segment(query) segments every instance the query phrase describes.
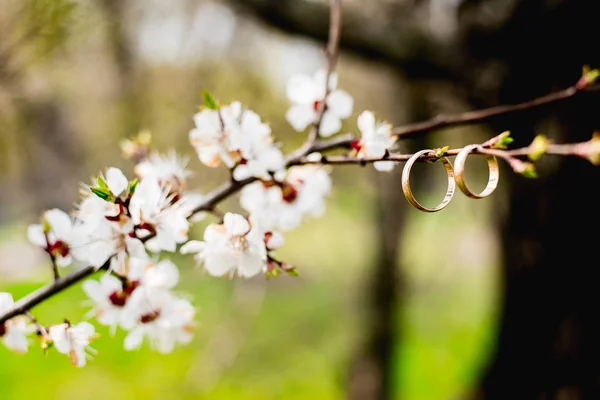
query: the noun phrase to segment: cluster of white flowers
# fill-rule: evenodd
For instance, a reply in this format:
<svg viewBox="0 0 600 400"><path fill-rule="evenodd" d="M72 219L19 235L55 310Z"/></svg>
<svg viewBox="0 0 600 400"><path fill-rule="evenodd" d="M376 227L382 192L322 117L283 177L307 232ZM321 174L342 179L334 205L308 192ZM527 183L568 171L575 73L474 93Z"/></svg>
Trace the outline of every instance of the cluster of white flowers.
<svg viewBox="0 0 600 400"><path fill-rule="evenodd" d="M295 166L289 169L286 174L270 181L258 181L248 185L242 189L240 201L242 207L249 212L253 219L257 221L265 231L279 230L288 231L297 227L305 216L319 217L325 212L325 197L331 191L331 181L328 169L322 166L308 165L306 166ZM315 154L311 157L321 158L319 154Z"/></svg>
<svg viewBox="0 0 600 400"><path fill-rule="evenodd" d="M87 316L108 327L112 335L119 328L128 332L124 344L126 350L138 349L146 338L153 349L164 353L172 351L175 345L191 342L195 311L190 301L173 292L179 280L179 270L170 260L159 260L160 252L175 252L179 246L182 254L192 254L210 275L248 278L261 274L271 277L282 271L295 275L295 268L276 259L273 252L285 244L282 233L297 227L305 217L317 217L324 213L326 199L332 188L329 168L318 163L322 158L318 152L306 157L315 164L288 167L268 125L254 111L244 108L238 101L221 107L206 93L206 108L194 115L195 128L189 132L189 139L201 162L210 167L216 167L222 163L231 170L232 178L241 183L240 205L249 214L215 213L223 220L207 225L202 241L188 240L189 224L202 218L199 210L212 208L205 205L203 196L187 191L187 181L191 174L186 168L188 160L172 151L165 155L149 151L150 137L148 132L140 133L136 139L122 142L123 153L138 164L134 168L136 178L130 181L118 168L110 168L82 188L82 199L71 215L57 209L48 210L43 214L41 223L29 226L28 235L31 242L49 254L54 267L90 266L107 270L99 279L84 281L83 288L93 306ZM294 129L301 131L313 123L320 136L330 136L342 130L342 120L352 115L353 99L346 92L337 89L337 76L332 74L325 89L326 71L319 71L313 77L302 75L291 78L286 93L293 104L285 116ZM30 314L11 318L0 326L0 337L6 346L18 352L28 351L28 335L38 333L45 349L53 347L60 353L68 355L74 365L81 367L95 351L89 345L96 335L94 326L85 321L74 325L68 322L43 327ZM351 144L353 156L383 158L374 165L379 170L390 170L394 165L384 158L396 141L389 124L378 122L370 111L364 111L357 120L362 136ZM11 310L14 304L11 294L0 292L0 314Z"/></svg>
<svg viewBox="0 0 600 400"><path fill-rule="evenodd" d="M281 152L274 144L270 126L262 121L259 115L251 110L243 108L239 101L216 109L205 109L194 115L195 128L190 131L189 138L192 145L196 149L200 161L207 166L216 167L222 162L229 168L233 170L233 178L240 181L250 177L269 179L270 175L284 169L284 158Z"/></svg>
<svg viewBox="0 0 600 400"><path fill-rule="evenodd" d="M92 313L100 324L110 326L113 334L118 325L129 332L125 340L125 349L130 350L139 348L146 335L152 346L162 353L171 352L177 343L188 343L191 339L195 310L188 300L175 295L172 291L179 279L179 270L170 260L164 260L157 263L147 259L131 258L129 262L129 271L127 275L117 277L109 275L102 276L99 281L89 280L84 283L84 291L94 303Z"/></svg>

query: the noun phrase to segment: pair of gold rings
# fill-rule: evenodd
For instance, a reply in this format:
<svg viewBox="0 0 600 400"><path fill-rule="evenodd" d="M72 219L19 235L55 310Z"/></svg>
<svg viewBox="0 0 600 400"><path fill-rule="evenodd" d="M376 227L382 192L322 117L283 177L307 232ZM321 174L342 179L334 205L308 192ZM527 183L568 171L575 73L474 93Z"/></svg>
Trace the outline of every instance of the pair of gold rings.
<svg viewBox="0 0 600 400"><path fill-rule="evenodd" d="M402 188L405 197L410 204L419 210L430 213L439 211L446 207L452 199L455 191L456 185L467 196L471 198L479 199L487 197L496 189L499 179L499 166L495 156L485 155L489 170L489 176L487 184L484 190L479 193L473 192L466 183L464 176L464 170L467 156L474 150L481 146L475 144L464 147L456 156L454 168L446 156L439 157L439 161L443 164L447 173L448 181L447 191L443 200L438 206L431 208L426 207L422 205L415 199L410 186L410 175L412 167L419 158L427 154L435 154L435 150L429 149L421 150L410 157L404 167L402 175Z"/></svg>

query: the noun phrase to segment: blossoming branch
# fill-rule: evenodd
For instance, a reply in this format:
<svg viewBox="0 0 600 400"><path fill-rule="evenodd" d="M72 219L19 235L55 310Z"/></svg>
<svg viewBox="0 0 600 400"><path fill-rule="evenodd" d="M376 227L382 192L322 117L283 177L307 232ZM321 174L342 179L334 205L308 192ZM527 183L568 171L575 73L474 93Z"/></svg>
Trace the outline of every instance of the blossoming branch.
<svg viewBox="0 0 600 400"><path fill-rule="evenodd" d="M408 202L422 211L438 212L450 202L457 186L467 196L478 199L490 195L496 188L499 178L498 159L505 160L514 171L527 177L535 177L534 162L544 155L578 156L600 165L600 136L595 135L586 143L558 144L540 135L528 147L508 150L512 139L507 131L483 143L467 145L457 149L424 149L412 154L399 154L396 147L400 140L411 135L440 127L480 122L493 117L565 100L579 94L597 90L593 84L599 71L585 70L581 80L571 88L517 105L497 107L395 128L368 110L362 111L357 118L358 134L339 134L343 121L353 114L353 98L339 87L335 67L340 25L340 0L332 0L331 25L326 68L309 75L298 75L290 79L286 92L291 105L285 116L291 127L298 132L308 131L307 139L301 147L286 156L275 141L270 127L256 112L238 102L222 105L204 91L204 108L193 116L194 127L189 133L189 141L201 163L208 168L228 168L232 179L205 195L189 188L188 157L173 152L161 153L152 149L150 135L144 132L122 143L123 154L135 163L134 176L128 177L119 169L111 167L81 187L81 199L71 213L54 208L43 213L40 222L27 228L29 240L48 255L54 279L51 283L15 302L10 293L0 293L0 337L5 346L17 352L27 352L35 335L44 351L56 351L68 356L73 365L81 367L96 353L89 345L98 337L92 321L107 326L113 335L119 328L127 332L124 342L125 351L138 349L146 342L158 352L165 353L192 340L196 311L190 300L178 293L179 268L162 254L178 252L189 254L212 276L250 278L260 275L271 278L280 274L299 275L296 267L278 259L276 253L285 243L285 233L299 226L304 219L323 215L332 186L330 169L337 164L373 165L375 169L384 173L404 162L402 186ZM44 324L31 313L34 307L72 285L83 281L82 289L92 304L85 321L74 323L67 319ZM410 169L415 162L443 163L448 177L448 189L443 202L436 208L426 208L419 204L410 190ZM468 155L485 156L489 166L488 186L480 193L474 193L462 176ZM220 211L217 207L222 201L238 193L243 214ZM202 238L189 238L190 226L210 215L218 219L206 227ZM345 155L330 155L331 150L346 150ZM60 273L68 267L74 269L66 275ZM454 165L448 160L456 155Z"/></svg>

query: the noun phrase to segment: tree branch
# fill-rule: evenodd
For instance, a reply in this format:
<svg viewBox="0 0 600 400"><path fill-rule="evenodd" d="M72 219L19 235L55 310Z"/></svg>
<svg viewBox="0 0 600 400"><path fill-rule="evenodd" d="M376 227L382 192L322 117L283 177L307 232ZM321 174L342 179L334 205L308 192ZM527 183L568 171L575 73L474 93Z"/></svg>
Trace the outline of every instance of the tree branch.
<svg viewBox="0 0 600 400"><path fill-rule="evenodd" d="M93 267L89 266L57 279L51 283L22 298L16 302L12 309L0 315L0 325L4 323L11 318L19 315L24 314L34 307L55 294L67 288L93 274L97 270ZM105 269L109 267L110 262L110 259L101 267Z"/></svg>
<svg viewBox="0 0 600 400"><path fill-rule="evenodd" d="M330 81L332 73L334 73L337 60L341 26L341 0L331 0L331 5L329 29L329 37L327 47L327 63L325 84L324 93L324 97L318 105L318 115L316 120L311 126L308 137L304 144L293 155L293 157L305 155L309 153L318 137L321 124L326 108L327 99L330 93Z"/></svg>
<svg viewBox="0 0 600 400"><path fill-rule="evenodd" d="M496 117L512 114L571 99L580 94L600 92L600 85L594 85L580 88L576 85L566 89L515 105L501 106L444 117L438 117L431 120L396 128L392 132L402 138L431 130L453 126L465 125L483 122ZM404 154L389 155L383 158L367 158L359 159L355 157L341 156L322 157L320 161L311 161L306 158L307 154L341 148L348 148L355 136L349 134L343 134L328 140L314 140L309 147L303 146L289 155L286 159L286 167L298 165L326 163L333 164L363 164L379 161L406 161L412 155ZM0 325L4 323L11 318L25 313L48 298L93 274L97 270L93 267L89 266L58 279L17 301L12 309L0 315ZM245 186L258 180L252 177L241 181L233 181L226 183L207 195L203 203L192 211L192 215L204 211L211 211L222 201L236 193ZM581 152L585 143L563 145L549 144L547 154L582 156ZM516 156L523 156L528 154L529 148L521 148L507 151L486 149L482 150L475 150L473 154L491 154L507 159ZM452 149L444 154L448 155L456 155L460 149ZM108 269L110 263L109 259L100 269ZM421 160L431 160L432 156L425 156Z"/></svg>
<svg viewBox="0 0 600 400"><path fill-rule="evenodd" d="M371 59L384 60L402 70L407 76L415 78L441 78L456 79L459 75L459 66L461 52L447 40L436 38L425 24L420 24L419 10L410 3L403 4L379 2L371 4L361 1L358 6L345 7L343 18L341 46L345 49ZM289 33L298 34L324 42L327 38L329 9L326 4L317 1L297 0L228 0L229 3L241 10L249 12L268 24Z"/></svg>
<svg viewBox="0 0 600 400"><path fill-rule="evenodd" d="M588 86L583 88L579 88L575 85L557 92L551 93L535 99L514 105L505 105L497 106L481 110L446 116L442 115L427 121L416 123L392 129L394 134L404 138L408 138L417 134L437 129L458 126L469 125L488 121L492 119L515 113L536 109L541 107L571 99L578 95L595 93L600 91L600 84Z"/></svg>
<svg viewBox="0 0 600 400"><path fill-rule="evenodd" d="M307 159L305 156L296 160L290 165L330 164L335 165L350 165L355 164L364 165L382 161L391 161L399 163L408 161L415 153L408 154L391 154L380 157L363 157L340 155L342 156L323 156L319 159ZM562 156L572 156L585 157L587 146L589 142L582 143L562 144L548 144L544 154ZM520 148L508 150L498 149L489 149L484 147L473 149L469 154L480 155L492 155L507 160L516 157L528 156L531 151L529 146ZM440 157L432 153L424 155L417 160L420 162L431 162L435 161ZM455 156L465 148L460 148L450 149L443 153L443 156Z"/></svg>

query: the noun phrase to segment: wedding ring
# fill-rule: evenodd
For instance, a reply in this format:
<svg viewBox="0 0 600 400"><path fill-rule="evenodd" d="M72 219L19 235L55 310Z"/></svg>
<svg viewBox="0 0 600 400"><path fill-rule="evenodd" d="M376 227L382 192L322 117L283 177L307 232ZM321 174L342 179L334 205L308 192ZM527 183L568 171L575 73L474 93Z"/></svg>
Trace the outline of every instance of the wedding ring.
<svg viewBox="0 0 600 400"><path fill-rule="evenodd" d="M405 197L410 204L419 210L430 213L440 211L448 205L454 195L455 187L454 171L451 162L445 157L440 157L439 159L443 164L446 170L448 177L448 186L446 194L442 202L437 206L433 208L427 208L420 204L414 197L410 187L410 173L413 165L422 155L430 153L436 153L430 149L425 149L414 154L405 164L402 175L402 189Z"/></svg>
<svg viewBox="0 0 600 400"><path fill-rule="evenodd" d="M460 190L467 196L476 199L484 198L492 194L497 187L499 179L499 167L498 162L495 156L486 155L486 159L489 169L489 176L487 184L484 190L478 194L472 191L467 184L464 177L464 172L466 160L471 151L479 147L480 145L473 144L465 147L457 154L454 165L455 177L456 183Z"/></svg>

